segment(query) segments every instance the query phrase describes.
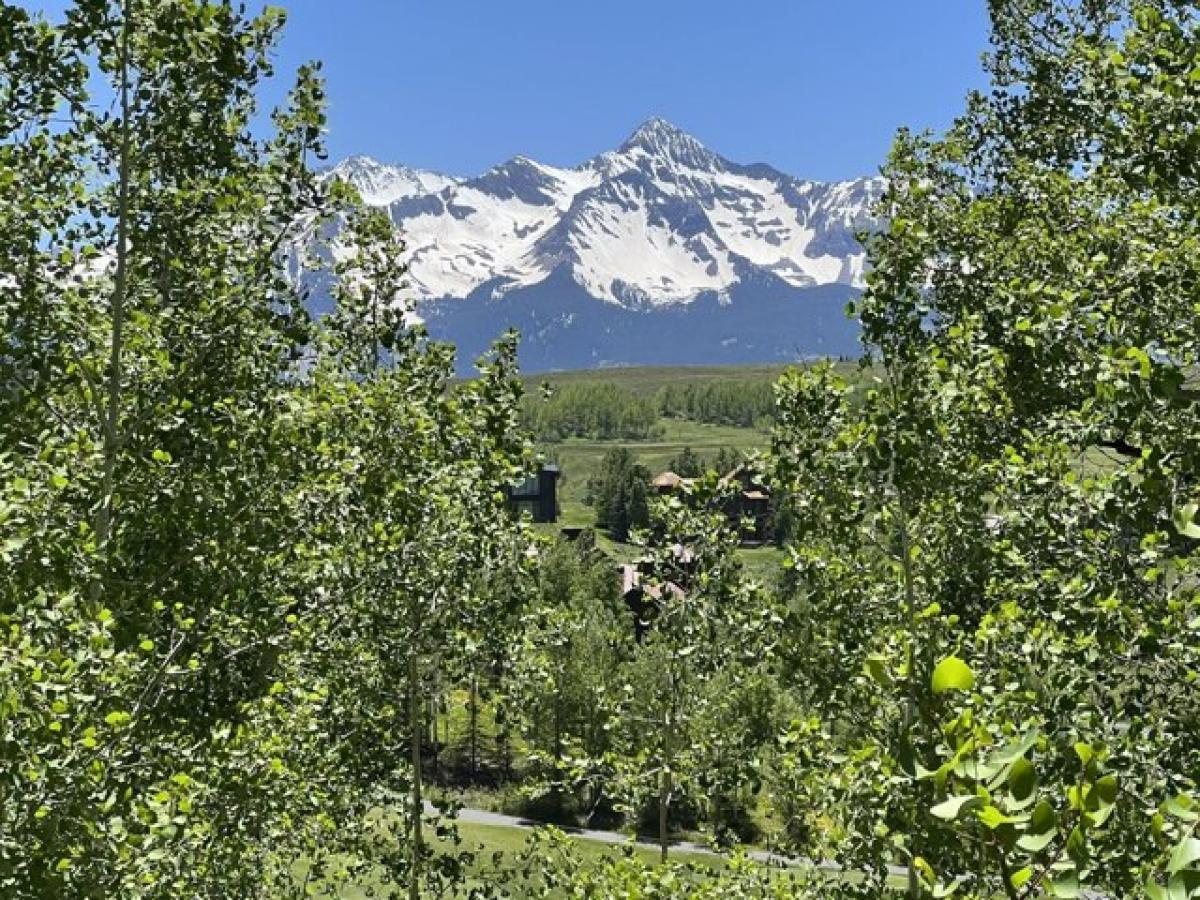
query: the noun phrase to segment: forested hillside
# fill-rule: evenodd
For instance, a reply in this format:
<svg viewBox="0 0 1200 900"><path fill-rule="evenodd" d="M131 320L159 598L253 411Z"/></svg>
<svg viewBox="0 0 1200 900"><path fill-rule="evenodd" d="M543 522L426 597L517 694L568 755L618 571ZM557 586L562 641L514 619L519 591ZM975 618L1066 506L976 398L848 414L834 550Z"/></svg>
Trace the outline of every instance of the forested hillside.
<svg viewBox="0 0 1200 900"><path fill-rule="evenodd" d="M316 175L327 121L320 65L301 67L279 109L262 109L286 16L208 0L72 0L54 20L0 4L0 710L0 897L15 898L540 897L782 899L1200 898L1200 6L1180 0L992 2L988 92L970 95L944 135L902 130L886 165L863 295L852 310L865 339L862 364L816 362L784 370L701 369L522 377L513 334L498 336L470 379L459 379L455 351L413 323L404 234L345 182ZM550 457L562 463L572 514L626 516L619 546L586 529L562 535L515 514L509 495ZM335 307L315 319L285 247L337 222L343 246L309 260ZM782 549L744 550L742 510L769 497ZM599 509L604 483L639 485L662 466L688 478ZM588 827L641 835L650 846L606 847ZM762 451L736 478L724 470L747 449ZM548 825L485 819L484 806Z"/></svg>
<svg viewBox="0 0 1200 900"><path fill-rule="evenodd" d="M525 380L530 393L523 402L523 423L539 440L557 442L572 437L600 440L648 440L658 435L655 427L661 417L705 424L767 430L774 412L774 385L784 366L715 367L637 368L561 373ZM856 368L844 363L843 370Z"/></svg>

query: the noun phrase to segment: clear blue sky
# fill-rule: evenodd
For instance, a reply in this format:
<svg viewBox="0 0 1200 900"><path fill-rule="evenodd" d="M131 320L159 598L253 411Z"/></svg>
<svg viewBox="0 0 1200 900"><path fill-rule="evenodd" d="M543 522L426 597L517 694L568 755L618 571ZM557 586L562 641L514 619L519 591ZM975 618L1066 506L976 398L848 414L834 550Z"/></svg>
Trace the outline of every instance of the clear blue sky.
<svg viewBox="0 0 1200 900"><path fill-rule="evenodd" d="M958 112L967 89L983 84L980 57L987 43L985 0L508 0L283 0L291 19L281 60L291 64L309 56L324 59L330 90L330 151L336 157L361 152L386 160L471 175L519 153L553 164L572 165L616 145L643 119L656 114L677 123L725 156L740 162L764 161L800 176L827 179L867 174L879 168L897 126L942 127Z"/></svg>
<svg viewBox="0 0 1200 900"><path fill-rule="evenodd" d="M279 59L281 77L307 58L323 59L330 92L330 152L335 158L356 153L462 175L475 174L520 152L552 164L573 165L618 143L644 119L657 114L688 130L718 152L738 162L763 161L802 177L829 179L868 174L879 168L897 126L942 127L957 113L967 89L983 85L980 57L986 44L986 0L454 0L274 0L291 14ZM61 9L63 0L26 5Z"/></svg>

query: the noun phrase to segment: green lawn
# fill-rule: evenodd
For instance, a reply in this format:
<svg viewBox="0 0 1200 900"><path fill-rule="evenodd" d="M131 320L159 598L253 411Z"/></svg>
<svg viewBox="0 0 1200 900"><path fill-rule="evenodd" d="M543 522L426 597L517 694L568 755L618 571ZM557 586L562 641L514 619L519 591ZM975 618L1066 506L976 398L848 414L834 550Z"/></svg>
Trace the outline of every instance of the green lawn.
<svg viewBox="0 0 1200 900"><path fill-rule="evenodd" d="M566 441L545 445L547 454L558 461L563 474L560 484L561 524L565 526L590 526L595 519L592 510L583 503L588 479L597 471L605 454L615 447L626 446L653 475L663 471L671 460L687 446L700 455L712 457L723 448L746 452L765 449L769 443L769 435L759 430L706 424L674 419L662 419L661 435L649 441L596 441L573 438Z"/></svg>
<svg viewBox="0 0 1200 900"><path fill-rule="evenodd" d="M666 469L671 461L687 446L699 455L711 458L724 448L746 453L765 451L769 444L769 434L755 429L713 425L675 419L662 419L660 436L648 441L596 441L572 438L566 441L546 445L545 452L558 462L563 474L559 484L560 519L556 525L542 527L546 532L553 534L563 527L592 527L596 518L593 509L584 503L587 481L598 469L605 454L615 447L626 446L654 476ZM784 558L782 551L769 547L742 549L739 554L749 573L762 580L770 580L778 573ZM638 548L615 542L602 533L597 533L598 545L616 561L631 560L641 552ZM657 372L661 370L618 370L624 372L637 371Z"/></svg>
<svg viewBox="0 0 1200 900"><path fill-rule="evenodd" d="M514 864L531 834L530 830L523 828L460 822L457 827L459 842L456 846L447 840L435 840L433 846L438 853L471 853L473 857L466 870L468 879L467 887L494 883L508 867ZM366 875L339 889L324 889L310 884L307 896L337 900L363 900L380 896L384 883L381 877ZM616 845L571 837L574 854L585 866L593 865L605 859L617 859L630 852L629 845ZM719 871L725 864L725 859L715 855L672 851L669 858L672 863L692 866L701 871ZM655 848L636 844L632 849L633 854L645 863L656 864L660 856ZM772 880L784 884L805 873L802 868L792 869L771 868ZM888 886L896 892L904 888L903 878L891 877ZM852 872L841 876L850 881L858 880ZM298 880L303 880L303 868L297 868L296 873ZM553 898L561 895L551 892L547 897Z"/></svg>
<svg viewBox="0 0 1200 900"><path fill-rule="evenodd" d="M526 828L459 822L457 828L459 842L456 846L447 840L434 840L432 845L437 853L471 853L474 858L467 868L470 881L476 884L489 884L508 866L514 864L519 853L524 850L532 832ZM380 875L363 877L353 884L336 889L316 889L310 896L341 900L365 900L370 897L378 897L383 881ZM606 858L618 859L627 852L626 847L572 837L573 851L585 865L594 864ZM715 871L724 865L723 858L714 855L671 851L671 863L687 864ZM636 844L632 852L646 863L656 863L659 858L658 849ZM297 879L303 879L303 868L296 870Z"/></svg>

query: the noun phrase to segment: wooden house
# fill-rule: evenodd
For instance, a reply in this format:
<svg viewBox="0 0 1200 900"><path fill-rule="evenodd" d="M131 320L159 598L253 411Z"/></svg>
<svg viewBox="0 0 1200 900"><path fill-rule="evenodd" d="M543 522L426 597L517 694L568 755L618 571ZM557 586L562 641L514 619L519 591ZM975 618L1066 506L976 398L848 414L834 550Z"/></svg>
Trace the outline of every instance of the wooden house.
<svg viewBox="0 0 1200 900"><path fill-rule="evenodd" d="M721 480L722 487L732 488L725 511L731 521L739 527L741 541L745 544L761 544L770 540L771 512L771 496L768 488L757 479L754 471L748 465L741 465L725 475Z"/></svg>
<svg viewBox="0 0 1200 900"><path fill-rule="evenodd" d="M561 473L557 465L542 465L538 471L519 484L507 490L508 502L515 515L528 514L534 523L553 523L557 521L558 515L557 486Z"/></svg>
<svg viewBox="0 0 1200 900"><path fill-rule="evenodd" d="M732 525L738 528L742 543L750 545L765 543L770 539L771 515L771 497L769 489L758 479L750 466L740 465L720 478L720 485L727 490L729 496L725 503L724 510ZM685 478L669 470L652 479L652 487L659 495L667 495L690 486L695 479Z"/></svg>
<svg viewBox="0 0 1200 900"><path fill-rule="evenodd" d="M634 617L634 631L636 639L640 642L650 627L661 608L663 603L681 601L687 597L683 588L675 582L654 583L648 576L642 563L621 565L621 596Z"/></svg>

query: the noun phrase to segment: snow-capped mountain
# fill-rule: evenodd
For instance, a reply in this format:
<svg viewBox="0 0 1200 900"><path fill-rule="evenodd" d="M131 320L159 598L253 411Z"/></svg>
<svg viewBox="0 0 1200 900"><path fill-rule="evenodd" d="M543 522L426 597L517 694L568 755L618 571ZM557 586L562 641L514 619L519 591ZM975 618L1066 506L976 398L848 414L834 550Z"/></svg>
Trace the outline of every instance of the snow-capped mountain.
<svg viewBox="0 0 1200 900"><path fill-rule="evenodd" d="M742 166L726 160L668 122L652 118L619 147L572 169L556 168L519 156L475 178L461 180L354 156L330 171L357 186L366 203L386 207L409 244L412 286L418 300L461 299L488 283L494 296L540 283L561 267L592 297L630 307L689 302L708 290L723 295L755 270L771 273L793 287L838 283L856 285L862 280L863 255L853 233L872 224L868 209L883 187L878 177L830 184L799 180L765 165Z"/></svg>
<svg viewBox="0 0 1200 900"><path fill-rule="evenodd" d="M632 335L652 323L634 314L672 310L671 325L693 349L670 361L738 361L854 351L854 331L831 315L863 282L864 253L854 234L876 226L870 211L884 188L880 177L825 184L796 178L763 164L741 165L721 157L690 135L661 119L650 119L619 147L572 168L554 167L520 156L469 179L384 164L362 156L346 159L327 172L356 186L366 203L385 208L406 240L412 295L435 335L456 340L470 353L482 348L485 329L517 324L525 335L522 353L544 368L653 361L631 353ZM823 286L820 333L804 334L810 289ZM757 325L756 315L792 325L787 335Z"/></svg>
<svg viewBox="0 0 1200 900"><path fill-rule="evenodd" d="M384 164L366 156L357 155L347 158L327 171L327 177L336 177L354 185L365 203L374 206L386 206L407 197L437 192L459 183L460 179L430 171L413 169L405 166Z"/></svg>

